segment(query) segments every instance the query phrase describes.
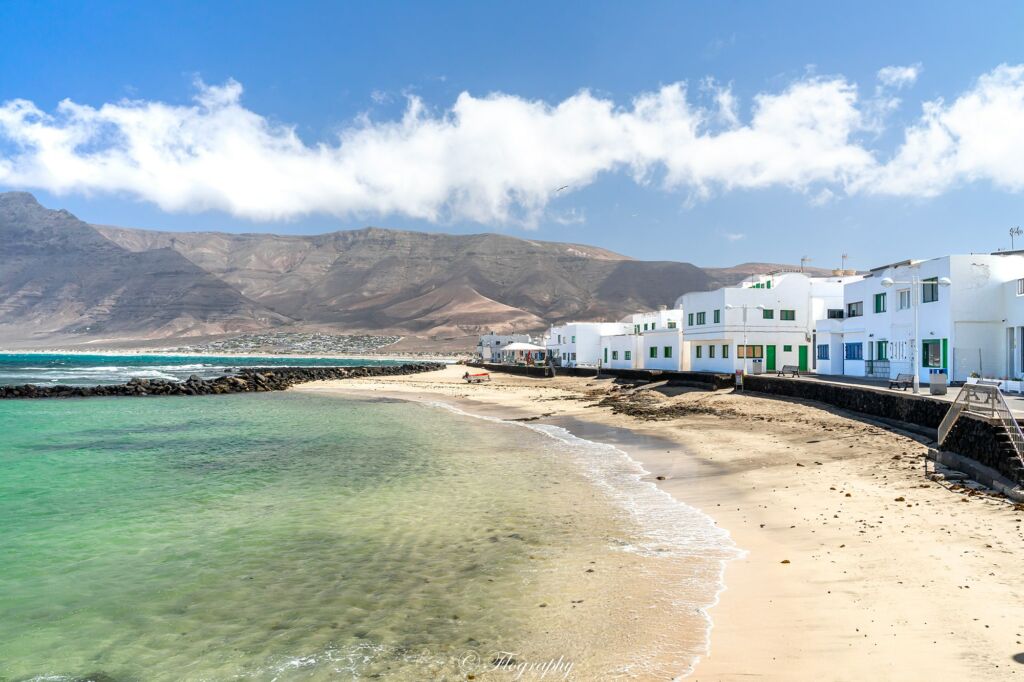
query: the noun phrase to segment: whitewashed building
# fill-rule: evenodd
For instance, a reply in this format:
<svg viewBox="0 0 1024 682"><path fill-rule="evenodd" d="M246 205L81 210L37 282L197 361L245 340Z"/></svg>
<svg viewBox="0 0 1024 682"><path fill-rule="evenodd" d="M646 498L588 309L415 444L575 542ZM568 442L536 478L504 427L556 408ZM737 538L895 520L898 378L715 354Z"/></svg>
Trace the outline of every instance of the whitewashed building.
<svg viewBox="0 0 1024 682"><path fill-rule="evenodd" d="M944 372L951 381L963 381L973 375L1004 378L1018 376L1024 364L1020 355L1024 327L1024 255L1017 253L953 255L927 260L908 260L875 268L863 279L844 287L842 312L817 323L816 358L822 373L862 377L891 378L899 374L917 373L920 383L928 383L931 373ZM922 283L916 289L910 284L916 279ZM915 337L915 311L918 331Z"/></svg>
<svg viewBox="0 0 1024 682"><path fill-rule="evenodd" d="M602 366L617 369L656 369L681 371L689 369L688 354L683 335L683 311L679 309L669 309L663 307L658 310L629 315L621 321L625 328L622 333L602 336L601 343Z"/></svg>
<svg viewBox="0 0 1024 682"><path fill-rule="evenodd" d="M554 363L565 367L584 366L596 366L602 361L602 337L624 334L632 328L627 322L606 323L602 322L571 322L551 327L545 340L545 344Z"/></svg>
<svg viewBox="0 0 1024 682"><path fill-rule="evenodd" d="M528 334L496 334L492 332L480 336L476 348L476 355L481 358L483 362L498 361L502 349L512 343L534 343L532 336Z"/></svg>
<svg viewBox="0 0 1024 682"><path fill-rule="evenodd" d="M693 292L682 295L676 305L686 311L683 338L688 345L689 365L691 370L731 373L738 369L750 371L774 371L791 364L805 372L817 371L815 357L811 350L815 344L815 321L829 315L828 311L842 309L844 284L861 279L859 275L848 272L827 277L812 277L796 271L750 277L737 285L706 292Z"/></svg>

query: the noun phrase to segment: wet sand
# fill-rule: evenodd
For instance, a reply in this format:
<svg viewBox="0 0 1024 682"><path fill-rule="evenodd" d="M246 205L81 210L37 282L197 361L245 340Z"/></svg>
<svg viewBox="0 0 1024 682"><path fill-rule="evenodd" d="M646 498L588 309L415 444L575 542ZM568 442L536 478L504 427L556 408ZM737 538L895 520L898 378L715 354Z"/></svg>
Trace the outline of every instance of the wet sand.
<svg viewBox="0 0 1024 682"><path fill-rule="evenodd" d="M468 386L459 379L466 368L457 366L429 374L305 384L290 390L373 394L407 399L445 402L475 414L563 426L581 438L614 444L640 462L664 491L710 515L748 554L728 564L720 602L710 611L714 623L708 651L689 679L702 680L779 679L804 680L1016 679L1024 673L1024 618L1023 509L999 498L926 479L923 443L823 406L730 392L681 391L671 396L645 390L628 396L608 380L565 378L546 380L495 374L491 383Z"/></svg>

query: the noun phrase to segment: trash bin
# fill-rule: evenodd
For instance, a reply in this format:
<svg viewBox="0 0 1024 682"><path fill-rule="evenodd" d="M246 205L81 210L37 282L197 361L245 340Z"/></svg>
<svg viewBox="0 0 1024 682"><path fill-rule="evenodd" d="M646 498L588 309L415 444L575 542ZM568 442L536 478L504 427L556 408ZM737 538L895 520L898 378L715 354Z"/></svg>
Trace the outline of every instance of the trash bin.
<svg viewBox="0 0 1024 682"><path fill-rule="evenodd" d="M948 374L944 367L939 369L933 369L929 371L929 386L931 395L944 395L947 393L948 381Z"/></svg>
<svg viewBox="0 0 1024 682"><path fill-rule="evenodd" d="M759 375L763 373L763 359L752 359L752 375Z"/></svg>

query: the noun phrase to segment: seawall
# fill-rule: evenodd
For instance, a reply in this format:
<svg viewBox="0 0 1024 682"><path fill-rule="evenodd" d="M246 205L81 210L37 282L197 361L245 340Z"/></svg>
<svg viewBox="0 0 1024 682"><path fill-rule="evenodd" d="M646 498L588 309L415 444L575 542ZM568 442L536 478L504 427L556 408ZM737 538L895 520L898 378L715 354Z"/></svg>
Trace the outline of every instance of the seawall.
<svg viewBox="0 0 1024 682"><path fill-rule="evenodd" d="M734 376L730 374L663 370L602 368L599 373L600 377L614 377L628 380L649 381L669 381L670 385L689 386L717 390L731 387L734 383ZM547 367L504 365L485 363L468 363L469 366L499 372L539 378L550 377L550 371ZM566 376L592 378L598 375L598 370L592 367L555 367L556 376Z"/></svg>
<svg viewBox="0 0 1024 682"><path fill-rule="evenodd" d="M768 395L813 401L886 422L898 427L906 426L935 440L937 428L951 406L950 402L898 391L802 379L760 375L748 375L743 379L746 390ZM953 427L942 448L984 464L1019 485L1024 485L1024 467L1007 447L1004 430L1000 424L972 415L963 415ZM643 381L668 381L670 385L691 386L713 390L728 388L734 385L734 375L703 372L680 372L663 370L623 369L601 369L600 376ZM475 363L472 365L492 371L535 377L550 376L545 367L512 366ZM596 377L598 371L593 368L556 368L558 376Z"/></svg>

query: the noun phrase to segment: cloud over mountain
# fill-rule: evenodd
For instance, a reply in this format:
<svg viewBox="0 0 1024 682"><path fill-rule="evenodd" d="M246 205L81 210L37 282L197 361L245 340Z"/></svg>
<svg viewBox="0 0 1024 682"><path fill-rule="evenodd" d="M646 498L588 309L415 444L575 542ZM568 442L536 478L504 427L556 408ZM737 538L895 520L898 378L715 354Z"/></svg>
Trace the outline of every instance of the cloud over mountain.
<svg viewBox="0 0 1024 682"><path fill-rule="evenodd" d="M734 190L784 187L811 197L874 194L931 197L964 183L987 181L1004 190L1019 191L1024 183L1024 66L1003 65L988 73L952 101L925 101L921 118L904 131L905 141L890 155L869 147L876 138L880 93L862 99L855 84L842 77L804 77L781 90L756 95L746 116L729 88L705 82L701 88L713 90L705 107L679 82L637 96L626 107L584 90L554 104L501 93L477 96L462 92L448 111L434 111L412 96L399 120L377 121L364 116L341 130L336 139L309 144L291 128L244 107L242 86L234 80L214 87L199 83L194 101L186 106L132 99L95 107L64 100L51 113L24 99L0 105L0 184L59 193L126 193L170 211L218 210L253 220L276 220L318 212L347 217L401 215L434 222L453 220L531 225L543 217L558 188L580 189L604 173L625 172L637 182L699 200ZM919 66L882 68L878 77L885 87L898 88L914 83Z"/></svg>

